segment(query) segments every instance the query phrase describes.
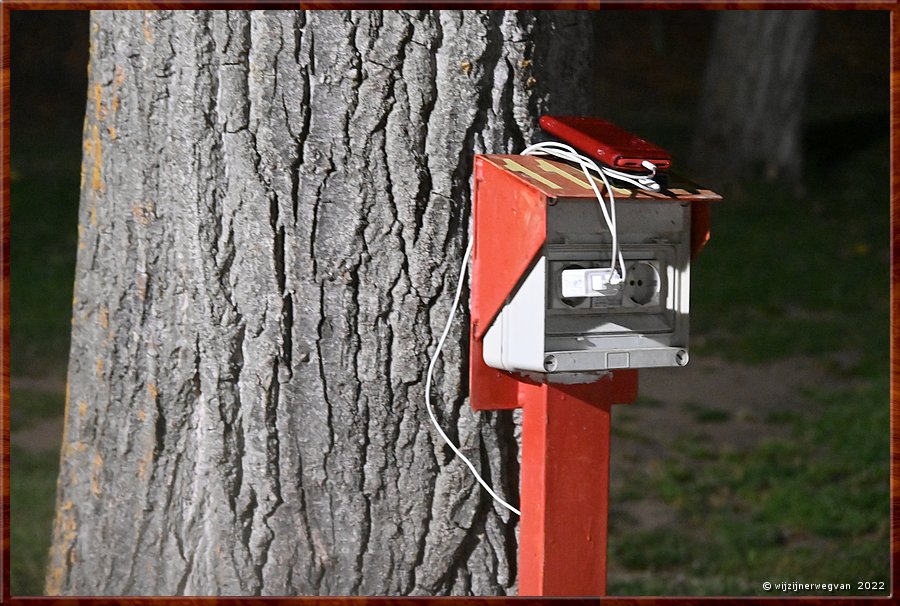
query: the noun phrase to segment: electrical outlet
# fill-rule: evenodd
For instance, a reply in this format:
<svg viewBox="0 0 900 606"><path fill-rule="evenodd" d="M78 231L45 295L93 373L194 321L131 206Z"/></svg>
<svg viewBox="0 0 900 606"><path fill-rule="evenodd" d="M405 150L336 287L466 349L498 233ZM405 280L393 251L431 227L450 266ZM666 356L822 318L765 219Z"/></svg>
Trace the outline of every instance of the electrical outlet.
<svg viewBox="0 0 900 606"><path fill-rule="evenodd" d="M659 305L662 282L658 261L635 261L627 265L626 279L624 283L623 298L639 306Z"/></svg>

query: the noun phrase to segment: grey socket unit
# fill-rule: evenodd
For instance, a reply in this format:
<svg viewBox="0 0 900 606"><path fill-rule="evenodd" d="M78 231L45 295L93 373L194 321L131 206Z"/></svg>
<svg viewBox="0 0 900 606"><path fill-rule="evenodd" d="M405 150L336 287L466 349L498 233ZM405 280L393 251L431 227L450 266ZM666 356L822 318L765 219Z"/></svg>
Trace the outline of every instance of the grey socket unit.
<svg viewBox="0 0 900 606"><path fill-rule="evenodd" d="M561 272L567 269L610 267L611 237L597 200L583 197L547 200L547 242L484 336L484 362L491 367L525 374L540 373L543 381L576 383L596 380L597 375L613 369L683 366L688 360L691 224L691 203L673 200L618 198L616 202L618 236L628 274L618 296L565 299L561 292Z"/></svg>

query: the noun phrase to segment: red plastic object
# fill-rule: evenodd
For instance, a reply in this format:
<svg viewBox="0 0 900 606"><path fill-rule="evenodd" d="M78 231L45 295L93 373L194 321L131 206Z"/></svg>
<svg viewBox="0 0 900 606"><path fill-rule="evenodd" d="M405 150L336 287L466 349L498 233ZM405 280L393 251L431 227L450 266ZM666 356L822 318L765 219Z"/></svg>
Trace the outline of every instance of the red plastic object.
<svg viewBox="0 0 900 606"><path fill-rule="evenodd" d="M566 116L555 116L543 115L540 120L540 126L547 132L561 139L607 165L618 168L643 170L642 162L646 160L651 161L660 170L667 170L671 164L671 154L662 148L609 122L595 118Z"/></svg>

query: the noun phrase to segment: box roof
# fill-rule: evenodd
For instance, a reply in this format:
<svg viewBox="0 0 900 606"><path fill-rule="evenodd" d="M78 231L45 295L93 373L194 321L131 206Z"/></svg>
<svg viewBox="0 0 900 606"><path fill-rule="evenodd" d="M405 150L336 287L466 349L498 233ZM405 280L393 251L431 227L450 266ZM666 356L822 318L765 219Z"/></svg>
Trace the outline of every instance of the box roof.
<svg viewBox="0 0 900 606"><path fill-rule="evenodd" d="M482 155L484 160L538 190L550 198L577 198L581 197L595 199L595 195L583 172L579 169L560 161L550 159L544 156L530 156L498 154ZM616 199L652 199L682 202L703 201L707 202L722 200L720 195L675 173L669 173L669 187L663 189L659 192L649 192L628 186L612 185ZM605 194L605 186L601 180L595 179L601 193Z"/></svg>

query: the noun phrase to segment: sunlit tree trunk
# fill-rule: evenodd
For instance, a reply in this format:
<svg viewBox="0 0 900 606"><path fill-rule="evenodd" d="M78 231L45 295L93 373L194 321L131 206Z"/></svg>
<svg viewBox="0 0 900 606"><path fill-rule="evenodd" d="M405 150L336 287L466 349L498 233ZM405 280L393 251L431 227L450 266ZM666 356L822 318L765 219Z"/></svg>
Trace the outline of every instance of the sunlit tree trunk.
<svg viewBox="0 0 900 606"><path fill-rule="evenodd" d="M91 24L91 54L66 424L47 591L55 594L505 594L516 590L516 520L490 499L430 429L423 403L424 370L448 314L469 223L469 182L473 153L518 151L531 137L541 107L580 112L589 95L587 15L506 11L390 12L122 12L94 12ZM512 415L475 413L467 405L464 312L453 325L433 390L441 422L499 491L515 502L519 490Z"/></svg>

